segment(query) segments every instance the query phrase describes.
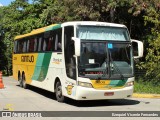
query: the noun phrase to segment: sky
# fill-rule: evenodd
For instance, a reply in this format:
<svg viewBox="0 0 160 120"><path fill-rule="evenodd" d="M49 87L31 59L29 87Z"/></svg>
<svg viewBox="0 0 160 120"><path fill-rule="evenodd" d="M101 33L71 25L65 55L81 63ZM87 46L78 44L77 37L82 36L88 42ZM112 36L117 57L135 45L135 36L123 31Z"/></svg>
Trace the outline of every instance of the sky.
<svg viewBox="0 0 160 120"><path fill-rule="evenodd" d="M14 0L0 0L0 4L4 5L2 6L6 6L9 5L12 1L16 1Z"/></svg>
<svg viewBox="0 0 160 120"><path fill-rule="evenodd" d="M0 0L0 7L2 3L3 6L7 6L12 2L16 0ZM28 0L30 1L32 0Z"/></svg>

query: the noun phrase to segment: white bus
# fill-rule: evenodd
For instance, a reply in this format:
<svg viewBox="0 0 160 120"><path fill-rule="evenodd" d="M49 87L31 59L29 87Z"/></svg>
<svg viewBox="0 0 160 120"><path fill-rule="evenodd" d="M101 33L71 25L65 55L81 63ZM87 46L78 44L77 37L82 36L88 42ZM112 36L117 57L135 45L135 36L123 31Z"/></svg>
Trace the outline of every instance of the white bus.
<svg viewBox="0 0 160 120"><path fill-rule="evenodd" d="M68 22L61 24L56 24L48 26L35 30L30 33L22 35L16 36L15 41L14 47L13 62L13 74L14 78L18 80L20 85L25 88L29 85L35 86L52 92L55 92L57 100L60 102L64 101L66 97L77 100L89 100L112 99L118 99L130 97L132 96L135 76L134 75L134 57L138 58L143 56L143 43L139 41L135 40L131 40L129 33L125 25L102 22L80 21L76 21L74 22ZM132 43L133 41L136 47L136 51L133 50L133 45ZM136 52L136 57L132 54Z"/></svg>

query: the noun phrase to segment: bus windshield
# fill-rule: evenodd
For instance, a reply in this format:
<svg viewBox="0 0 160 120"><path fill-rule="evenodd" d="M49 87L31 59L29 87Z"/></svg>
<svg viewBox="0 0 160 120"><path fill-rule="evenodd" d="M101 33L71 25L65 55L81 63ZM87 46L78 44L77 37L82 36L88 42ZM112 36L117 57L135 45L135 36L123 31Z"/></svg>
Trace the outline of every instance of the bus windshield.
<svg viewBox="0 0 160 120"><path fill-rule="evenodd" d="M131 77L133 77L133 64L131 44L129 41L127 33L124 28L119 28L117 31L117 28L112 28L111 32L115 32L115 34L113 33L109 33L106 35L102 35L98 30L95 29L94 31L98 31L98 33L95 32L95 36L93 32L89 36L90 31L85 33L85 35L82 35L82 31L81 27L79 32L78 30L78 36L81 40L81 54L78 58L79 72L79 76L84 77L86 77L92 79L123 79ZM108 34L110 38L106 39ZM98 27L100 31L101 29L102 28ZM108 31L103 32L103 34ZM107 31L109 29L107 28L106 28Z"/></svg>
<svg viewBox="0 0 160 120"><path fill-rule="evenodd" d="M122 79L126 78L133 77L133 64L131 48L131 44L129 43L121 43L113 42L115 43L101 42L95 42L97 41L91 42L87 42L83 40L81 40L81 54L78 60L79 62L79 76L83 77L87 77L93 79L108 79L106 78L115 79Z"/></svg>

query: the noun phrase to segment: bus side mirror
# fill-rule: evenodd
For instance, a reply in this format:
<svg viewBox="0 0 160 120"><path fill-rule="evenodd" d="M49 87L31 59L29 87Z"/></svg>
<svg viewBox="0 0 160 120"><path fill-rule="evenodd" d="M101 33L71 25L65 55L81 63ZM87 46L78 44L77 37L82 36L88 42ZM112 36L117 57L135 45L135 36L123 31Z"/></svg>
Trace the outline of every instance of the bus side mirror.
<svg viewBox="0 0 160 120"><path fill-rule="evenodd" d="M133 52L134 58L139 58L143 57L143 42L137 40L131 39L133 48Z"/></svg>
<svg viewBox="0 0 160 120"><path fill-rule="evenodd" d="M72 37L72 39L74 42L75 54L75 56L80 56L80 39L75 37Z"/></svg>

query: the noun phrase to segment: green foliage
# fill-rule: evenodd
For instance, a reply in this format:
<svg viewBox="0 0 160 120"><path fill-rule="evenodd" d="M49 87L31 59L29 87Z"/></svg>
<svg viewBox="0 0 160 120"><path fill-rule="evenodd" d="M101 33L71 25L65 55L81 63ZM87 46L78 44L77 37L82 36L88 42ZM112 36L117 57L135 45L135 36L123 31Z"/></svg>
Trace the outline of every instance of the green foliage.
<svg viewBox="0 0 160 120"><path fill-rule="evenodd" d="M147 80L150 81L158 83L160 79L160 63L159 65L160 57L160 24L160 1L158 0L154 0L152 1L148 1L147 4L146 14L144 16L144 21L145 25L149 27L150 31L150 33L146 35L146 38L147 48L145 49L146 51L145 61L141 62L140 66L138 66L142 69L146 69L147 70L146 75Z"/></svg>
<svg viewBox="0 0 160 120"><path fill-rule="evenodd" d="M153 33L153 34L149 36L148 40L149 46L146 50L147 50L147 54L145 58L146 60L146 61L141 63L142 68L145 68L147 70L146 75L150 80L154 80L159 81L160 77L160 34L158 31L157 33Z"/></svg>
<svg viewBox="0 0 160 120"><path fill-rule="evenodd" d="M151 81L139 79L138 81L135 81L134 90L135 93L145 93L156 94L160 94L160 87L159 86L160 84L157 84Z"/></svg>

